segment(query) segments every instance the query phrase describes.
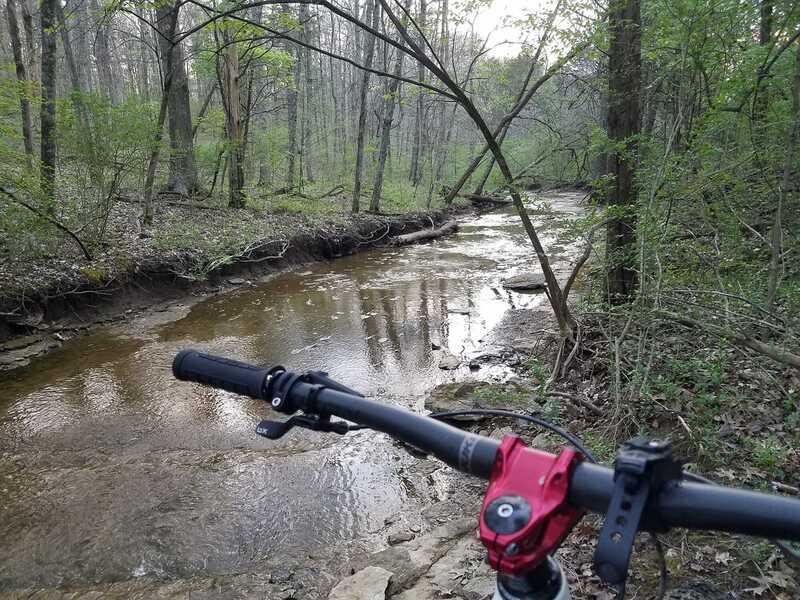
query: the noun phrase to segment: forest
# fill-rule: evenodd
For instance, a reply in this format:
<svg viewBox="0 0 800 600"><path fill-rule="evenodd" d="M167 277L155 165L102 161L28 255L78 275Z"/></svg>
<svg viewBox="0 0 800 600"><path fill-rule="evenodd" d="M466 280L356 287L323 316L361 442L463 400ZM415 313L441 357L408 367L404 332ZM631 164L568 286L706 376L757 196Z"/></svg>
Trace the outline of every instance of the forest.
<svg viewBox="0 0 800 600"><path fill-rule="evenodd" d="M522 368L544 397L551 392L576 398L580 419L570 421L604 460L612 460L618 444L638 432L670 437L691 468L723 482L800 496L800 237L800 3L790 0L543 0L513 3L516 9L500 16L490 0L3 0L0 49L0 343L42 330L49 302L107 298L142 274L200 284L236 265L286 260L299 240L332 259L407 231L444 225L476 208L509 207L524 230L529 266L544 282L549 334ZM764 542L744 549L727 539L722 560L703 537L674 541L665 559L673 571L704 576L726 590L744 589L757 597L793 598L800 588L788 558ZM558 244L577 250L567 270L555 268L547 201L531 205L553 189L583 193L581 217L561 224ZM486 19L507 36L487 32Z"/></svg>

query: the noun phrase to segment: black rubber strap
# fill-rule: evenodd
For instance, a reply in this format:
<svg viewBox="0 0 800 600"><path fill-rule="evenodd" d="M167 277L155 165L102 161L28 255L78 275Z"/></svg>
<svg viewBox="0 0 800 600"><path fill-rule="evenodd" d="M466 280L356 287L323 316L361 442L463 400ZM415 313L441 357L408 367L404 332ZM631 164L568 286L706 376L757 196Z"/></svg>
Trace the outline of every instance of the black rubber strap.
<svg viewBox="0 0 800 600"><path fill-rule="evenodd" d="M634 541L650 491L650 482L645 478L639 478L632 474L621 472L615 479L615 488L607 512L605 522L599 536L594 558L595 571L604 582L613 585L623 584L626 579Z"/></svg>

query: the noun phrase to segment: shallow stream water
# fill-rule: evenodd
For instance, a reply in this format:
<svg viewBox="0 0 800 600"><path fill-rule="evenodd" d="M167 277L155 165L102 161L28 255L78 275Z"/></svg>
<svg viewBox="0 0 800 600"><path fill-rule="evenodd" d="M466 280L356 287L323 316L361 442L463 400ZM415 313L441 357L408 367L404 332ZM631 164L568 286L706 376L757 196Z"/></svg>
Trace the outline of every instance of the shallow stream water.
<svg viewBox="0 0 800 600"><path fill-rule="evenodd" d="M464 220L458 234L425 245L372 251L305 267L186 306L174 305L71 341L0 382L0 591L98 585L149 577L164 581L256 572L278 555L288 565L323 556L338 560L385 547L387 523L397 521L412 529L423 508L449 495L460 476L437 464L420 475L414 458L384 436L364 431L342 438L296 430L277 443L255 436L255 423L269 415L266 404L172 379L170 364L175 352L189 346L263 365L282 364L293 369L321 368L343 383L378 399L422 410L425 394L439 383L470 378L503 377L502 369L469 370L467 363L508 309L544 305L546 296L510 293L502 289L501 280L516 273L538 270L531 249L513 213L507 209ZM576 215L581 194L563 193L543 198L566 217ZM546 226L543 234L556 266L564 270L574 250L558 247ZM438 368L444 352L463 358L462 366L452 372Z"/></svg>

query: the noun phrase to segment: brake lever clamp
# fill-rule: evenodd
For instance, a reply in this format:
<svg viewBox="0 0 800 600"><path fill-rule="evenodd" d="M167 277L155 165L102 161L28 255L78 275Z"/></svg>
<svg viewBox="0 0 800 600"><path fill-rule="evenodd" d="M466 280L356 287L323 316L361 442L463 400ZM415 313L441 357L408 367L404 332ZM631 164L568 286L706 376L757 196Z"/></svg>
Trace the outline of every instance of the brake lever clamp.
<svg viewBox="0 0 800 600"><path fill-rule="evenodd" d="M271 370L268 377L269 385L267 389L272 409L286 414L293 414L298 408L295 402L290 402L291 392L294 385L299 382L311 384L305 400L300 406L304 406L306 411L310 411L309 406L314 407L316 396L324 389L330 389L362 397L363 395L329 378L328 373L320 371L308 371L300 374L286 371L282 366ZM304 415L295 415L284 421L261 420L256 429L257 434L272 440L278 440L295 426L315 431L334 433L344 435L352 429L346 421L330 421L330 415L310 412Z"/></svg>
<svg viewBox="0 0 800 600"><path fill-rule="evenodd" d="M315 431L334 433L344 435L350 431L350 426L344 421L330 421L329 417L325 416L311 415L297 415L291 417L286 421L278 421L264 420L259 423L256 429L257 434L272 440L277 440L290 431L295 426Z"/></svg>
<svg viewBox="0 0 800 600"><path fill-rule="evenodd" d="M664 484L681 478L681 465L673 457L670 442L652 440L642 437L636 437L623 444L615 460L614 489L595 551L594 560L595 571L605 583L620 586L620 597L624 596L624 587L634 541L648 502L652 502ZM648 528L655 531L664 531L668 529L649 515L647 520Z"/></svg>
<svg viewBox="0 0 800 600"><path fill-rule="evenodd" d="M530 573L545 561L550 553L554 552L585 512L568 505L567 498L570 475L573 468L583 457L572 449L564 449L557 457L527 447L517 436L506 436L501 443L484 500L480 518L480 538L487 551L490 565L502 573L515 576Z"/></svg>
<svg viewBox="0 0 800 600"><path fill-rule="evenodd" d="M287 414L293 414L298 410L298 406L303 407L312 403L317 394L323 389L331 389L363 398L363 394L349 388L329 378L327 372L310 370L302 373L290 372L281 367L276 367L268 373L268 384L266 392L273 410ZM308 383L312 386L304 403L299 404L290 400L292 387L299 382Z"/></svg>

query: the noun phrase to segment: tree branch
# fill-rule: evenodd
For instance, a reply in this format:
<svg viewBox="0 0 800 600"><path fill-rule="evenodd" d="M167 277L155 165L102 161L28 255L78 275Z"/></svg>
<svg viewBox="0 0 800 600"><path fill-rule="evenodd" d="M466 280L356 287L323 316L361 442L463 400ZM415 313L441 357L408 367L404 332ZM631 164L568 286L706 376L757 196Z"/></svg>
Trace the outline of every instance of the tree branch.
<svg viewBox="0 0 800 600"><path fill-rule="evenodd" d="M94 260L92 256L78 236L65 226L52 217L42 212L35 207L20 199L13 193L0 185L0 192L4 195L11 201L27 209L42 219L46 221L65 233L74 240L88 261Z"/></svg>

